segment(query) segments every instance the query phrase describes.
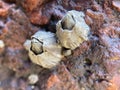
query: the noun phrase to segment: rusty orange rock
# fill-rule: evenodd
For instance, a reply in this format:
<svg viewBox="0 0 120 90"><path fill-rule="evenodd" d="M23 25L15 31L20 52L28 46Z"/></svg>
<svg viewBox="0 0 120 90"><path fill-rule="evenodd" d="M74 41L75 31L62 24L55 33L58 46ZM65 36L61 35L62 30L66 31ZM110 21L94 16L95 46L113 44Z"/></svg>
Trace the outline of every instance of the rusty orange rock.
<svg viewBox="0 0 120 90"><path fill-rule="evenodd" d="M86 14L85 19L86 24L91 25L93 24L93 20L87 15Z"/></svg>
<svg viewBox="0 0 120 90"><path fill-rule="evenodd" d="M44 1L42 0L25 0L23 6L24 6L26 10L31 11L35 8L36 8L36 7L39 3L39 1Z"/></svg>
<svg viewBox="0 0 120 90"><path fill-rule="evenodd" d="M49 0L24 0L23 4L22 2L24 9L25 7L26 11L32 11L33 10L44 3L45 2Z"/></svg>
<svg viewBox="0 0 120 90"><path fill-rule="evenodd" d="M50 76L47 82L47 89L49 90L52 86L53 88L55 84L60 84L60 80L56 74L52 74L54 75Z"/></svg>
<svg viewBox="0 0 120 90"><path fill-rule="evenodd" d="M48 15L48 18L45 14L44 16L41 11L37 11L39 12L34 12L30 15L30 19L31 23L35 24L44 25L49 22L50 18Z"/></svg>
<svg viewBox="0 0 120 90"><path fill-rule="evenodd" d="M8 4L2 1L0 1L0 16L2 17L6 17L8 15L9 11L12 6L13 5L8 5Z"/></svg>
<svg viewBox="0 0 120 90"><path fill-rule="evenodd" d="M95 12L89 9L88 9L86 13L89 17L94 18L92 19L103 20L104 19L104 15L100 12Z"/></svg>
<svg viewBox="0 0 120 90"><path fill-rule="evenodd" d="M46 90L79 90L79 88L78 84L74 79L70 73L66 68L64 64L63 65L59 65L58 67L58 71L57 72L53 72L53 73L49 78L47 81L46 86Z"/></svg>

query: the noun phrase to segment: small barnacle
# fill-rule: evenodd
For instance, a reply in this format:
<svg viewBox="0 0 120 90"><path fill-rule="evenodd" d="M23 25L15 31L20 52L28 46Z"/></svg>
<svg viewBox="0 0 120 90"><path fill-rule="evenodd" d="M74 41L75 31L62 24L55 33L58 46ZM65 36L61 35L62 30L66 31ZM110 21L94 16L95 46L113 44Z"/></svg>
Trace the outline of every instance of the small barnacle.
<svg viewBox="0 0 120 90"><path fill-rule="evenodd" d="M4 42L2 41L4 40L0 40L0 48L4 48L5 46Z"/></svg>
<svg viewBox="0 0 120 90"><path fill-rule="evenodd" d="M31 74L31 76L30 74L28 78L29 84L34 84L38 82L39 78L37 74Z"/></svg>
<svg viewBox="0 0 120 90"><path fill-rule="evenodd" d="M26 49L27 51L28 49L29 55L29 56L32 62L36 64L40 65L45 68L50 68L54 67L60 62L63 57L63 55L61 55L62 49L62 47L55 41L57 41L54 33L43 31L38 31L38 32L34 34L31 38L31 40L26 40L26 43L25 41L24 45Z"/></svg>
<svg viewBox="0 0 120 90"><path fill-rule="evenodd" d="M89 26L87 25L84 19L84 15L85 16L83 12L79 12L74 10L70 11L63 17L63 19L58 22L56 26L57 31L56 34L60 43L62 46L63 47L68 49L73 50L79 46L82 42L88 40L88 37L90 30Z"/></svg>

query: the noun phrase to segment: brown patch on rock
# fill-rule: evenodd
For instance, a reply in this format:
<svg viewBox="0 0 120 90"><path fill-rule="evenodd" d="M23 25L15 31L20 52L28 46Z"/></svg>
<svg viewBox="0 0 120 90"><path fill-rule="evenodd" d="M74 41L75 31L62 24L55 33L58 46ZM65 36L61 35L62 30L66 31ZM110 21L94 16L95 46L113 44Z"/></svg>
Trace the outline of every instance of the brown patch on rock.
<svg viewBox="0 0 120 90"><path fill-rule="evenodd" d="M23 44L26 39L25 34L25 29L21 28L21 26L17 23L13 21L10 21L6 23L6 27L8 30L6 31L8 31L4 36L4 41L6 45L7 46L15 48L16 46L16 48L20 48L23 47ZM4 29L5 31L5 28ZM19 36L19 37L18 38L18 36Z"/></svg>
<svg viewBox="0 0 120 90"><path fill-rule="evenodd" d="M89 42L85 42L81 44L80 47L76 48L73 52L73 57L75 57L79 56L84 53L87 52L87 49L88 51L91 45L91 43Z"/></svg>
<svg viewBox="0 0 120 90"><path fill-rule="evenodd" d="M105 46L106 46L109 52L109 54L108 52L109 56L108 54L109 60L115 61L113 60L120 60L120 55L119 57L120 53L120 48L119 37L119 33L115 33L117 32L117 27L111 26L105 28L99 31L101 32L100 36L100 42Z"/></svg>
<svg viewBox="0 0 120 90"><path fill-rule="evenodd" d="M36 1L32 0L24 0L23 5L24 7L27 11L31 11L37 7L37 6L42 4L42 3L46 1L47 0L34 0Z"/></svg>
<svg viewBox="0 0 120 90"><path fill-rule="evenodd" d="M11 6L7 4L2 1L0 1L0 16L2 17L6 17L8 14L10 7Z"/></svg>
<svg viewBox="0 0 120 90"><path fill-rule="evenodd" d="M0 25L1 29L0 27L0 39L4 41L5 45L5 49L4 50L2 54L1 52L0 58L0 62L3 66L4 65L10 69L14 71L15 71L18 76L21 76L30 71L29 67L29 63L25 64L27 63L25 62L28 58L27 53L24 49L23 46L24 41L28 38L30 38L30 36L38 30L38 28L34 28L30 23L28 18L26 16L22 11L17 9L18 10L16 10L12 8L11 7L9 14L7 14L7 18L2 18ZM10 7L10 5L6 6L9 7ZM9 17L9 21L8 19Z"/></svg>
<svg viewBox="0 0 120 90"><path fill-rule="evenodd" d="M27 37L28 39L32 34L34 32L37 31L37 28L34 28L32 27L28 19L22 11L18 10L13 10L11 13L11 17L9 17L13 20L8 21L5 23L4 24L4 25L1 31L0 39L4 39L5 45L11 47L22 48L23 46L23 44ZM32 30L34 29L34 31Z"/></svg>
<svg viewBox="0 0 120 90"><path fill-rule="evenodd" d="M120 60L116 61L112 61L105 59L103 62L104 65L106 70L109 74L114 74L118 72L120 67L119 64L120 66Z"/></svg>
<svg viewBox="0 0 120 90"><path fill-rule="evenodd" d="M87 1L81 0L65 0L61 1L61 4L65 9L70 10L75 10L79 11L86 10L86 9L92 7L89 5L93 2L90 0L85 0Z"/></svg>
<svg viewBox="0 0 120 90"><path fill-rule="evenodd" d="M71 75L70 73L66 68L64 64L63 64L59 66L57 72L53 73L49 78L47 82L47 86L46 84L47 89L45 90L79 90L79 88L78 84L75 80Z"/></svg>
<svg viewBox="0 0 120 90"><path fill-rule="evenodd" d="M93 20L87 15L86 14L85 19L86 24L91 25L93 24Z"/></svg>
<svg viewBox="0 0 120 90"><path fill-rule="evenodd" d="M50 76L47 82L47 90L50 90L50 88L55 87L56 84L58 84L59 86L60 82L60 81L57 75L55 74L54 74Z"/></svg>
<svg viewBox="0 0 120 90"><path fill-rule="evenodd" d="M4 51L5 48L0 48L0 54L3 55Z"/></svg>
<svg viewBox="0 0 120 90"><path fill-rule="evenodd" d="M29 74L33 72L36 73L37 73L41 71L41 67L37 66L36 66L30 62L29 61L27 53L24 49L25 48L12 48L8 47L7 49L6 47L4 58L1 63L3 65L11 70L15 72L15 76L18 77L22 77L20 76L25 77Z"/></svg>
<svg viewBox="0 0 120 90"><path fill-rule="evenodd" d="M98 11L102 11L102 9L100 5L95 1L93 1L93 5L92 6L93 10Z"/></svg>
<svg viewBox="0 0 120 90"><path fill-rule="evenodd" d="M36 2L33 0L27 0L24 2L22 2L23 6L23 9L24 7L26 11L28 16L29 16L30 21L34 24L39 25L43 25L48 24L52 16L54 16L55 13L56 17L61 18L65 12L65 11L62 7L56 6L56 1L42 0L36 0Z"/></svg>
<svg viewBox="0 0 120 90"><path fill-rule="evenodd" d="M92 18L93 19L95 19L103 21L104 19L104 15L100 12L95 12L90 9L87 9L86 14Z"/></svg>
<svg viewBox="0 0 120 90"><path fill-rule="evenodd" d="M104 13L103 13L100 11L94 11L90 9L87 9L86 14L86 15L90 17L89 21L91 18L91 22L95 22L90 25L91 26L91 30L95 32L93 33L97 33L97 29L98 31L102 26L105 20L105 16Z"/></svg>
<svg viewBox="0 0 120 90"><path fill-rule="evenodd" d="M80 10L84 10L84 8L86 8L90 7L90 3L93 1L88 0L84 1L84 2L83 4L83 0L78 1L78 0L73 1L65 0L60 1L62 0L57 1L53 0L49 1L51 0L44 0L46 1L40 0L36 0L36 2L33 0L25 0L25 2L22 2L22 5L26 12L29 17L30 20L33 24L38 25L44 25L49 24L51 18L55 18L56 20L57 21L63 17L67 10L73 10L71 9Z"/></svg>
<svg viewBox="0 0 120 90"><path fill-rule="evenodd" d="M47 15L42 15L42 12L40 10L38 14L38 12L34 12L34 13L30 15L30 19L31 23L35 24L38 25L36 24L40 25L44 25L48 23L50 19L50 16L47 17Z"/></svg>
<svg viewBox="0 0 120 90"><path fill-rule="evenodd" d="M108 86L107 90L119 90L120 88L120 80L119 82L120 78L120 75L119 74L115 74L111 80L110 81L109 88Z"/></svg>
<svg viewBox="0 0 120 90"><path fill-rule="evenodd" d="M102 29L99 30L100 34L99 33L100 40L100 44L107 49L105 50L104 51L103 59L104 65L106 69L109 73L113 73L118 72L119 67L120 69L119 63L120 65L120 49L119 36L120 38L119 31L119 26L116 24L112 24L114 25L108 25Z"/></svg>

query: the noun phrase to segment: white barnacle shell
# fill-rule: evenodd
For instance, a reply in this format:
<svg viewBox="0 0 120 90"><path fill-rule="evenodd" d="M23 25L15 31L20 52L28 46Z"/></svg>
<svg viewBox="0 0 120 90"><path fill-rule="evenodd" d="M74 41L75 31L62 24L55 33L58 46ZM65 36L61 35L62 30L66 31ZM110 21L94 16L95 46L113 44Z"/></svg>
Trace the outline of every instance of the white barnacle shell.
<svg viewBox="0 0 120 90"><path fill-rule="evenodd" d="M4 40L0 40L0 48L4 48L5 46L4 42L2 41Z"/></svg>
<svg viewBox="0 0 120 90"><path fill-rule="evenodd" d="M61 45L66 48L72 50L79 46L82 42L88 40L88 37L90 30L89 26L87 25L84 19L84 15L85 16L83 12L80 12L73 10L71 11L70 11L64 16L62 20L59 21L56 26L57 31L56 34Z"/></svg>
<svg viewBox="0 0 120 90"><path fill-rule="evenodd" d="M34 84L38 82L39 78L37 74L31 74L30 76L29 74L28 81L29 79L29 84Z"/></svg>
<svg viewBox="0 0 120 90"><path fill-rule="evenodd" d="M63 57L61 54L62 47L55 41L57 41L54 33L43 31L39 31L32 36L32 40L27 40L24 44L24 45L27 51L28 49L29 53L29 56L33 63L40 65L45 68L51 68L55 66L60 62Z"/></svg>

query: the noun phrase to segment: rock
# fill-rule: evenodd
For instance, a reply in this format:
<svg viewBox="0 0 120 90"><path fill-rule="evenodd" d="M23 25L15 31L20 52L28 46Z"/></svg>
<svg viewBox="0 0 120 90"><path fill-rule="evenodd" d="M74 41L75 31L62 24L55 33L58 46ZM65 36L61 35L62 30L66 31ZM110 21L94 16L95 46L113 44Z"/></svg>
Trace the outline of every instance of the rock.
<svg viewBox="0 0 120 90"><path fill-rule="evenodd" d="M53 73L48 79L46 83L46 90L80 90L78 84L75 79L74 79L70 73L66 68L64 65L59 65L58 70L58 71L54 73L53 71Z"/></svg>
<svg viewBox="0 0 120 90"><path fill-rule="evenodd" d="M4 50L0 50L0 76L2 76L0 79L0 90L57 90L114 90L120 90L120 82L119 84L120 76L120 18L119 11L120 13L119 4L119 0L0 0L0 38L5 44ZM27 52L24 48L23 44L27 39L31 39L31 35L32 35L39 30L45 30L49 32L56 33L56 23L63 18L66 12L71 10L75 10L85 12L85 17L84 17L86 24L88 24L91 30L91 35L89 41L84 41L86 42L81 43L79 47L72 51L72 55L65 57L58 65L58 66L51 69L46 69L42 67L31 62ZM29 75L36 74L39 78L38 82L34 85L30 85L27 80ZM66 28L71 28L68 24ZM74 24L74 19L73 22Z"/></svg>
<svg viewBox="0 0 120 90"><path fill-rule="evenodd" d="M26 0L24 1L26 2L22 2L23 8L26 10L30 20L33 24L40 25L45 25L49 23L51 18L55 16L55 17L59 19L60 18L64 15L65 11L63 8L56 5L56 1L44 0L39 0L33 1L35 0L28 0L30 1Z"/></svg>
<svg viewBox="0 0 120 90"><path fill-rule="evenodd" d="M93 20L87 15L86 14L85 20L86 24L91 25L93 24Z"/></svg>
<svg viewBox="0 0 120 90"><path fill-rule="evenodd" d="M93 10L98 11L102 11L102 9L100 5L95 1L93 1L93 5L92 6Z"/></svg>
<svg viewBox="0 0 120 90"><path fill-rule="evenodd" d="M108 90L119 90L120 88L120 83L119 78L120 80L120 75L119 74L115 74L111 80L110 79L110 83L107 89Z"/></svg>
<svg viewBox="0 0 120 90"><path fill-rule="evenodd" d="M90 9L87 9L87 11L86 11L86 16L90 16L86 18L88 20L90 21L88 23L91 22L92 24L91 24L91 29L92 31L96 31L100 29L104 22L105 21L105 14L100 11L94 11ZM95 22L95 23L92 23L92 22ZM93 25L94 24L94 25ZM94 27L93 26L94 26ZM96 33L96 32L95 33Z"/></svg>
<svg viewBox="0 0 120 90"><path fill-rule="evenodd" d="M0 40L3 40L5 44L5 46L4 50L0 51L1 55L0 56L0 63L1 63L9 68L9 69L14 71L17 72L16 75L20 76L24 74L26 73L24 72L29 72L28 63L26 66L25 61L26 59L27 61L27 56L26 58L27 52L24 50L23 45L23 44L26 39L27 38L31 36L36 30L37 32L37 28L35 28L30 24L29 20L24 13L24 12L19 9L15 10L15 7L12 7L10 3L10 5L4 2L2 7L7 8L8 8L8 13L5 17L0 20ZM2 2L1 0L0 2ZM1 7L0 9L2 9ZM25 58L24 56L25 54Z"/></svg>
<svg viewBox="0 0 120 90"><path fill-rule="evenodd" d="M7 3L5 3L2 1L0 1L0 16L2 17L6 17L8 15L10 7Z"/></svg>
<svg viewBox="0 0 120 90"><path fill-rule="evenodd" d="M30 15L30 19L31 23L35 24L38 25L36 24L40 25L44 25L49 23L50 18L51 17L45 14L44 16L42 13L42 11L38 11L40 12L34 12L34 13Z"/></svg>
<svg viewBox="0 0 120 90"><path fill-rule="evenodd" d="M31 0L25 0L23 3L24 8L28 11L32 11L33 9L37 8L37 6L42 4L44 1L45 0L35 0L37 1Z"/></svg>
<svg viewBox="0 0 120 90"><path fill-rule="evenodd" d="M100 20L103 21L104 19L104 15L100 12L95 12L89 9L87 9L86 14L90 17L94 19Z"/></svg>

